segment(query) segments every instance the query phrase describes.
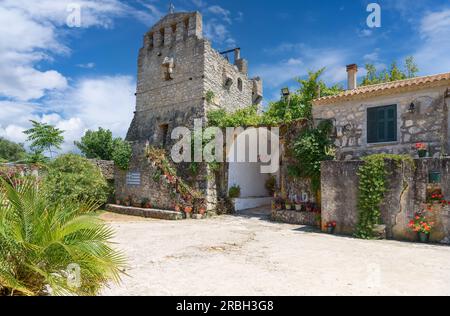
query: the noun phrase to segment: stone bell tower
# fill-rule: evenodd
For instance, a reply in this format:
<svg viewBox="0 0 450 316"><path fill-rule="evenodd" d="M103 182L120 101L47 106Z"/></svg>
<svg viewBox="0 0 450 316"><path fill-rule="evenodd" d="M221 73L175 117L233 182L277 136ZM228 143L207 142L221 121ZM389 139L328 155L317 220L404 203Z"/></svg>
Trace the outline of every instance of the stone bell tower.
<svg viewBox="0 0 450 316"><path fill-rule="evenodd" d="M178 126L192 127L194 118L205 118L207 110L213 108L225 108L231 110L251 105L260 102L262 97L262 86L260 78L248 79L247 72L247 61L241 58L239 49L234 49L235 57L234 63L230 63L224 56L212 49L211 44L203 38L202 27L202 17L200 13L171 13L159 21L144 37L144 44L140 51L138 61L137 102L135 116L126 139L133 142L149 142L154 145L166 147L171 143L170 137L172 129ZM210 90L214 95L213 100L206 101L206 96Z"/></svg>
<svg viewBox="0 0 450 316"><path fill-rule="evenodd" d="M210 42L203 37L203 25L201 13L196 12L172 13L165 16L146 33L139 54L135 114L126 138L133 146L133 155L129 172L136 178L147 179L148 165L144 158L145 143L170 150L174 142L171 138L172 129L182 126L193 129L195 119L203 119L206 125L206 115L209 110L222 108L230 111L260 103L262 99L262 82L259 78L249 79L247 61L241 58L238 47L226 53L234 53L234 61L230 61L227 56L212 49ZM119 176L117 190L119 195L126 196L132 194L151 199L153 192L147 185L130 185L126 183L126 175Z"/></svg>

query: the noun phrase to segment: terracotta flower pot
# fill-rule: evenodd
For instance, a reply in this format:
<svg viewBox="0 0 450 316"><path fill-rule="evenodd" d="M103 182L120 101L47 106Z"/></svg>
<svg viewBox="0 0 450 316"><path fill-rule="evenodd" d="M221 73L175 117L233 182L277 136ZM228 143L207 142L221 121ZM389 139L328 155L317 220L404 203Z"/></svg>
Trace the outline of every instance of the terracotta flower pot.
<svg viewBox="0 0 450 316"><path fill-rule="evenodd" d="M206 212L206 208L205 207L201 207L198 212L199 212L200 215L204 215Z"/></svg>
<svg viewBox="0 0 450 316"><path fill-rule="evenodd" d="M181 207L177 205L175 207L175 211L178 212L182 211L181 210Z"/></svg>
<svg viewBox="0 0 450 316"><path fill-rule="evenodd" d="M193 209L192 207L185 207L184 211L186 211L184 212L188 214L192 213Z"/></svg>

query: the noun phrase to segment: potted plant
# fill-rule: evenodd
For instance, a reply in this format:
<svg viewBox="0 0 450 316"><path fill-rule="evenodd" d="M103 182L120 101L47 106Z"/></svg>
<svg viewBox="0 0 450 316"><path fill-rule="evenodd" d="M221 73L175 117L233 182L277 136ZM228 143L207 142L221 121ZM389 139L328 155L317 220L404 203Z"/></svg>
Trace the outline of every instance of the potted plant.
<svg viewBox="0 0 450 316"><path fill-rule="evenodd" d="M285 205L286 210L292 210L292 202L290 200L286 200Z"/></svg>
<svg viewBox="0 0 450 316"><path fill-rule="evenodd" d="M123 205L124 203L124 206L129 207L131 206L131 197L126 197L128 198L125 198Z"/></svg>
<svg viewBox="0 0 450 316"><path fill-rule="evenodd" d="M187 214L191 214L193 210L193 207L189 205L187 205L186 207L185 205L184 212Z"/></svg>
<svg viewBox="0 0 450 316"><path fill-rule="evenodd" d="M278 196L276 196L273 202L274 207L276 207L273 209L277 210L281 210L283 207L283 202L284 202L282 198Z"/></svg>
<svg viewBox="0 0 450 316"><path fill-rule="evenodd" d="M236 185L230 187L229 192L229 198L234 199L239 198L241 194L241 190L240 186Z"/></svg>
<svg viewBox="0 0 450 316"><path fill-rule="evenodd" d="M302 210L302 203L301 199L297 196L295 199L295 209L298 213L299 212Z"/></svg>
<svg viewBox="0 0 450 316"><path fill-rule="evenodd" d="M334 221L329 221L331 222L327 222L325 226L327 230L327 233L330 234L334 234L335 229L337 225L338 224Z"/></svg>
<svg viewBox="0 0 450 316"><path fill-rule="evenodd" d="M179 204L175 204L174 206L174 210L177 212L180 212L181 210L181 206Z"/></svg>
<svg viewBox="0 0 450 316"><path fill-rule="evenodd" d="M430 239L430 235L434 224L427 219L424 214L420 213L416 213L414 217L410 222L408 226L412 231L417 233L418 234L418 238L421 243L428 243Z"/></svg>
<svg viewBox="0 0 450 316"><path fill-rule="evenodd" d="M265 183L265 187L267 190L270 196L274 196L274 195L276 191L276 178L274 176L270 176L266 181Z"/></svg>
<svg viewBox="0 0 450 316"><path fill-rule="evenodd" d="M423 158L427 157L428 150L427 149L427 145L423 143L417 143L416 145L416 149L418 153L419 158Z"/></svg>
<svg viewBox="0 0 450 316"><path fill-rule="evenodd" d="M203 215L205 214L207 210L206 206L202 205L201 205L198 210L198 214Z"/></svg>
<svg viewBox="0 0 450 316"><path fill-rule="evenodd" d="M141 204L142 208L144 208L148 209L152 208L152 205L149 199L147 198L143 198Z"/></svg>

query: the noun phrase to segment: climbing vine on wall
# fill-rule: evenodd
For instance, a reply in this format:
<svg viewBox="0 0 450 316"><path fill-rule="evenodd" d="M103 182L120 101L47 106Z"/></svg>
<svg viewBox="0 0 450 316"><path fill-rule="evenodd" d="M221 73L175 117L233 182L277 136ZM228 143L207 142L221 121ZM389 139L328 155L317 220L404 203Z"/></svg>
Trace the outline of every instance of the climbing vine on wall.
<svg viewBox="0 0 450 316"><path fill-rule="evenodd" d="M374 238L374 230L376 226L380 224L381 216L380 205L384 198L384 195L387 189L387 182L388 172L386 169L386 161L389 160L395 161L399 165L406 162L412 165L414 163L411 157L406 155L377 154L363 158L364 164L358 169L359 183L358 206L359 216L355 236L362 239L370 239Z"/></svg>
<svg viewBox="0 0 450 316"><path fill-rule="evenodd" d="M293 155L297 162L295 165L289 166L288 171L291 176L311 179L312 188L314 192L320 191L321 161L332 160L334 157L333 150L333 144L330 136L333 126L332 121L324 121L319 124L317 128L310 128L300 133L300 134L293 144L292 149Z"/></svg>

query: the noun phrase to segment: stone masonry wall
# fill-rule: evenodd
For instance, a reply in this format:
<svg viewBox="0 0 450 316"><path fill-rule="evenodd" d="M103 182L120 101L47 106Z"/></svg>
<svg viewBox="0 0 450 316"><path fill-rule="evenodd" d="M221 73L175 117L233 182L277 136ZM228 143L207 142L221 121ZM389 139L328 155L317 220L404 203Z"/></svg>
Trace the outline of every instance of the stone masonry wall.
<svg viewBox="0 0 450 316"><path fill-rule="evenodd" d="M337 130L336 145L338 149L338 159L347 160L355 159L370 154L382 152L387 153L415 153L414 144L420 142L429 143L431 155L439 157L442 151L448 154L448 126L449 122L448 101L444 97L447 86L413 91L406 93L375 97L362 101L351 101L338 103L330 105L318 105L313 108L314 119L333 119ZM392 143L367 144L367 108L397 104L397 122L398 130L397 141ZM415 103L416 109L414 113L409 112L410 103Z"/></svg>
<svg viewBox="0 0 450 316"><path fill-rule="evenodd" d="M415 213L426 208L427 190L438 186L442 191L446 200L450 199L450 158L440 159L415 159L415 168L411 168L406 165L399 166L391 161L387 166L388 174L388 189L380 208L381 212L382 224L386 225L386 234L388 239L416 241L417 237L408 227L408 223L413 217ZM331 221L337 221L336 233L352 235L358 222L358 213L357 204L359 183L357 172L363 161L329 161L322 163L322 226ZM450 242L450 208L435 204L430 219L437 224L431 235L431 240L437 242ZM429 172L437 172L442 176L439 184L429 184Z"/></svg>
<svg viewBox="0 0 450 316"><path fill-rule="evenodd" d="M210 43L203 38L202 17L199 12L169 14L152 27L144 37L144 44L139 53L138 66L138 77L136 97L136 111L126 139L132 143L133 153L128 172L118 172L116 179L117 196L122 198L131 195L138 197L156 198L163 206L170 206L173 202L171 197L146 180L153 173L147 162L142 158L144 149L147 143L153 146L163 148L169 153L176 140L171 140L172 130L177 127L186 127L193 130L195 119L203 119L203 124L206 124L206 114L209 109L223 108L229 111L251 105L263 93L260 79L251 80L247 78L247 62L239 57L233 65L212 48ZM217 199L219 191L225 191L209 179L207 168L200 165L201 174L192 182L193 186L203 192L211 206ZM126 178L129 173L140 174L141 185L129 186L126 182ZM180 177L189 177L188 164L181 164L177 167ZM206 96L209 91L214 92L214 100L208 104ZM229 88L225 84L228 78L232 78L233 82Z"/></svg>

